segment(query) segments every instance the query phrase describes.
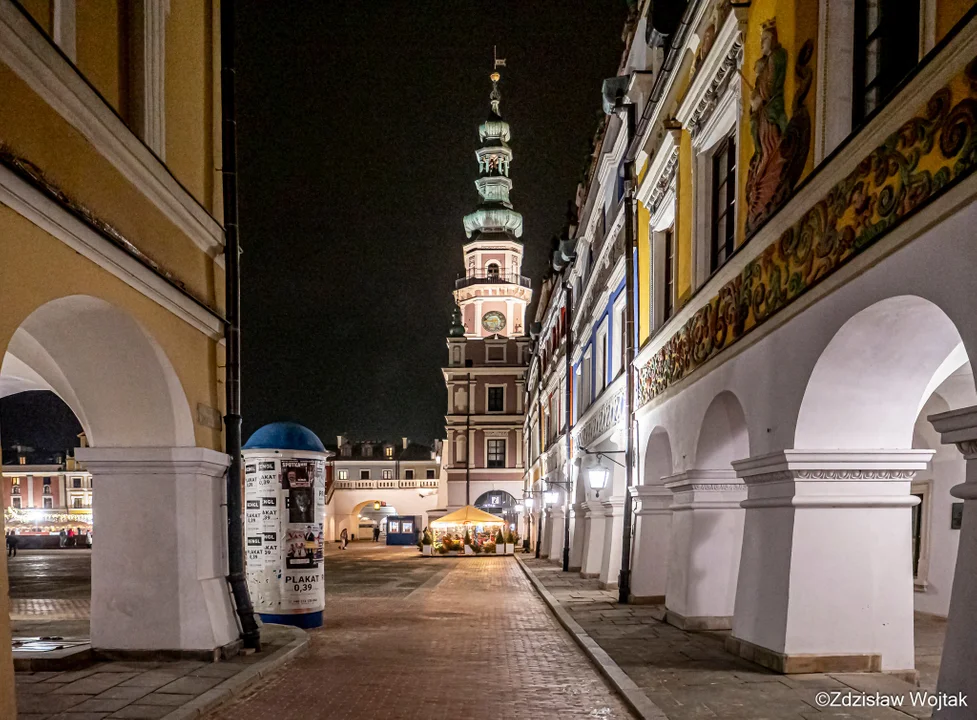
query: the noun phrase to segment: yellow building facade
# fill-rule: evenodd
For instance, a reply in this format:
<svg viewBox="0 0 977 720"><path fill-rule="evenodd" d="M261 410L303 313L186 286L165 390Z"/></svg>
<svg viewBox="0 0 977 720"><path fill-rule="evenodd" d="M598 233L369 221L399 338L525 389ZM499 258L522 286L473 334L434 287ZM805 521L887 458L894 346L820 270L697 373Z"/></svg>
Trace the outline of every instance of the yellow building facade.
<svg viewBox="0 0 977 720"><path fill-rule="evenodd" d="M163 0L66 2L0 0L0 394L39 389L53 389L75 412L92 446L78 451L100 487L96 508L99 540L93 557L92 642L97 647L213 650L238 636L225 586L220 493L226 458L222 451L224 298L219 75L219 6L216 2L172 3ZM0 569L0 716L12 716L13 696L5 566ZM137 620L153 614L155 592L180 610L163 612L155 628ZM198 557L197 578L185 574L176 564L176 557ZM153 491L138 482L153 478Z"/></svg>

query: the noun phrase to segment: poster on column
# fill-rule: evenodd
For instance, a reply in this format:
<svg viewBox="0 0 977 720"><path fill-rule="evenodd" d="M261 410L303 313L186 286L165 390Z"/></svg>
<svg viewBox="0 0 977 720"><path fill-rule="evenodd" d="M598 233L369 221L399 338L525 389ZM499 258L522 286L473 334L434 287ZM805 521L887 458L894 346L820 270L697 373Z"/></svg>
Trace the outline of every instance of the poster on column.
<svg viewBox="0 0 977 720"><path fill-rule="evenodd" d="M245 494L246 572L253 604L258 612L276 612L280 603L280 589L281 569L279 540L280 534L280 520L278 512L280 488L276 461L272 459L250 458L245 467Z"/></svg>
<svg viewBox="0 0 977 720"><path fill-rule="evenodd" d="M260 582L264 565L264 556L261 529L261 501L257 494L257 466L255 462L245 465L245 518L246 576L250 587L254 588Z"/></svg>
<svg viewBox="0 0 977 720"><path fill-rule="evenodd" d="M302 612L313 612L321 610L324 606L323 556L324 464L322 460L282 459L281 464L281 486L287 507L283 511L285 564L281 595L281 607L283 611Z"/></svg>

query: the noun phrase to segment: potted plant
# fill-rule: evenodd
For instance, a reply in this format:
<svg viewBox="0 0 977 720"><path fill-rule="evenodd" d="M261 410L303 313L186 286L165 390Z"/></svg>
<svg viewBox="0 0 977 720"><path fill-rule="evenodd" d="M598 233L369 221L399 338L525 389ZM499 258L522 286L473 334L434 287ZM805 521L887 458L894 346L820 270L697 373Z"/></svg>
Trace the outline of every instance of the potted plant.
<svg viewBox="0 0 977 720"><path fill-rule="evenodd" d="M468 529L466 529L463 542L464 544L464 555L474 555L474 550L472 546L472 539L470 533Z"/></svg>
<svg viewBox="0 0 977 720"><path fill-rule="evenodd" d="M496 552L496 545L494 541L489 541L484 544L484 551L488 554L492 554Z"/></svg>
<svg viewBox="0 0 977 720"><path fill-rule="evenodd" d="M446 541L441 543L436 546L436 551L441 555L446 555L449 551L449 547Z"/></svg>
<svg viewBox="0 0 977 720"><path fill-rule="evenodd" d="M505 554L514 554L515 545L517 540L516 534L510 529L506 534L505 543Z"/></svg>
<svg viewBox="0 0 977 720"><path fill-rule="evenodd" d="M422 555L430 556L433 552L433 540L430 532L425 530L422 540L420 544L421 548Z"/></svg>
<svg viewBox="0 0 977 720"><path fill-rule="evenodd" d="M496 532L495 540L496 554L504 555L506 550L505 549L505 543L503 533L501 529Z"/></svg>

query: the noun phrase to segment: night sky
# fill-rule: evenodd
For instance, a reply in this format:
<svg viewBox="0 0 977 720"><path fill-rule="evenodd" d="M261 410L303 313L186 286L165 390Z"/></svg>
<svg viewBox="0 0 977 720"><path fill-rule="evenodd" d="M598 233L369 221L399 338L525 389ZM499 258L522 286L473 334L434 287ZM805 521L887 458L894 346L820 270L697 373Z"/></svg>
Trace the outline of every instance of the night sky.
<svg viewBox="0 0 977 720"><path fill-rule="evenodd" d="M573 198L600 115L600 82L617 71L626 1L485 0L358 0L349 2L239 3L238 106L243 324L243 409L245 438L263 424L279 420L301 421L328 443L340 432L363 438L410 438L427 442L442 436L446 398L441 371L452 306L451 290L462 267L463 216L475 207L477 127L488 115L493 44L508 63L501 71L502 114L512 127L512 202L525 219L523 271L537 288L547 266L551 237L562 230L568 200ZM4 446L16 440L41 447L71 444L77 429L36 392L0 402Z"/></svg>

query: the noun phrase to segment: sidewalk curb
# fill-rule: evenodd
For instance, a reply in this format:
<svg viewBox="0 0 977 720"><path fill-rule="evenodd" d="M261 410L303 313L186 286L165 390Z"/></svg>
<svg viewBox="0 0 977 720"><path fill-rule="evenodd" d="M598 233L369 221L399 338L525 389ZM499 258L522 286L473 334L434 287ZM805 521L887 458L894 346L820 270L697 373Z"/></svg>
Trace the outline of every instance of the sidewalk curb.
<svg viewBox="0 0 977 720"><path fill-rule="evenodd" d="M207 691L190 702L163 716L162 720L188 720L199 717L217 707L260 679L277 670L287 661L304 652L309 644L309 635L299 628L290 628L294 637L292 641L272 654L266 659L250 666Z"/></svg>
<svg viewBox="0 0 977 720"><path fill-rule="evenodd" d="M516 555L518 563L534 588L559 621L601 673L641 720L668 720L664 711L649 699L634 682L582 627L574 620L553 595L549 592L531 569Z"/></svg>

